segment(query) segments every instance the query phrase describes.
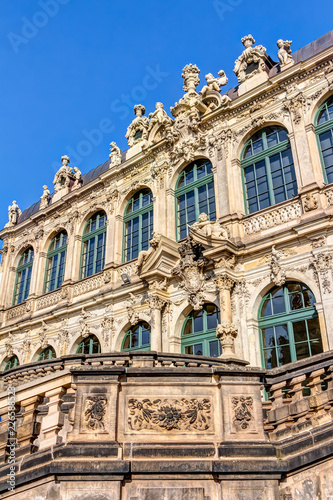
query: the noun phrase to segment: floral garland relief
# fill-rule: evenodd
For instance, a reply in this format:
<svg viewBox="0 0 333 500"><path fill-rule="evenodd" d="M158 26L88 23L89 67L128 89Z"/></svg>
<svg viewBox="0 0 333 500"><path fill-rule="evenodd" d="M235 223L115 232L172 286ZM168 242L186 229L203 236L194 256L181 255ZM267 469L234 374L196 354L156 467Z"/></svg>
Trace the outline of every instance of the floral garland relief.
<svg viewBox="0 0 333 500"><path fill-rule="evenodd" d="M203 399L184 399L169 398L167 399L158 399L154 400L146 399L129 399L128 404L129 415L128 420L129 428L134 431L148 430L159 431L197 431L201 432L206 431L211 428L211 400L207 398Z"/></svg>

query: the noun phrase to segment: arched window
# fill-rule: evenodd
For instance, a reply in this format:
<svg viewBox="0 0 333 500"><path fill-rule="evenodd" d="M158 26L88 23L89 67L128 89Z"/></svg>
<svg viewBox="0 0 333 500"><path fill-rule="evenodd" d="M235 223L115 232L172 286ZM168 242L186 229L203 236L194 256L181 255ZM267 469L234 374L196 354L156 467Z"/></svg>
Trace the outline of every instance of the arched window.
<svg viewBox="0 0 333 500"><path fill-rule="evenodd" d="M271 126L263 129L254 134L247 142L243 150L241 164L243 171L243 178L246 209L248 213L252 213L270 206L284 201L297 195L297 185L290 143L285 128L275 126Z"/></svg>
<svg viewBox="0 0 333 500"><path fill-rule="evenodd" d="M25 301L29 294L30 285L34 254L33 248L29 246L29 248L25 250L21 257L17 268L16 275L16 281L14 290L13 305L21 303Z"/></svg>
<svg viewBox="0 0 333 500"><path fill-rule="evenodd" d="M62 285L64 277L66 257L67 245L67 233L63 230L54 237L51 242L47 255L47 263L44 288L44 293L52 291L58 288Z"/></svg>
<svg viewBox="0 0 333 500"><path fill-rule="evenodd" d="M56 354L54 348L51 346L47 346L40 354L38 358L38 361L40 361L48 359L56 358Z"/></svg>
<svg viewBox="0 0 333 500"><path fill-rule="evenodd" d="M316 124L316 132L320 150L325 182L328 183L333 183L333 95L321 107L317 115Z"/></svg>
<svg viewBox="0 0 333 500"><path fill-rule="evenodd" d="M16 355L14 355L8 360L4 368L4 371L10 370L10 369L14 368L19 365L19 361Z"/></svg>
<svg viewBox="0 0 333 500"><path fill-rule="evenodd" d="M87 354L91 354L100 353L101 351L101 347L99 342L96 336L94 335L90 335L80 343L76 351L76 353Z"/></svg>
<svg viewBox="0 0 333 500"><path fill-rule="evenodd" d="M85 278L99 272L104 268L105 258L106 225L106 215L104 211L99 211L90 218L85 227L82 240L83 244L82 248L81 269L80 278Z"/></svg>
<svg viewBox="0 0 333 500"><path fill-rule="evenodd" d="M216 337L216 328L219 322L219 309L214 304L206 303L201 311L191 311L184 323L182 331L181 340L182 352L186 354L201 355L206 356L217 357L221 355L221 347L220 342Z"/></svg>
<svg viewBox="0 0 333 500"><path fill-rule="evenodd" d="M315 297L308 287L302 283L292 282L287 282L283 286L274 288L267 293L263 299L259 311L259 323L263 363L266 368L273 368L291 362L309 357L323 351L318 316L315 306Z"/></svg>
<svg viewBox="0 0 333 500"><path fill-rule="evenodd" d="M123 260L127 261L138 257L139 252L143 250L148 250L149 246L149 242L152 238L153 228L153 207L152 194L149 189L143 189L135 194L130 200L126 208L124 218L124 249Z"/></svg>
<svg viewBox="0 0 333 500"><path fill-rule="evenodd" d="M135 325L130 328L130 329L125 335L122 346L122 351L145 350L150 350L150 327L148 323L142 321Z"/></svg>
<svg viewBox="0 0 333 500"><path fill-rule="evenodd" d="M186 167L179 176L176 186L176 190L175 194L177 206L176 211L176 224L177 232L176 236L177 240L185 238L188 233L188 225L191 225L198 220L200 213L206 213L212 221L216 220L216 211L214 189L214 183L212 169L212 165L209 160L205 159L195 161Z"/></svg>

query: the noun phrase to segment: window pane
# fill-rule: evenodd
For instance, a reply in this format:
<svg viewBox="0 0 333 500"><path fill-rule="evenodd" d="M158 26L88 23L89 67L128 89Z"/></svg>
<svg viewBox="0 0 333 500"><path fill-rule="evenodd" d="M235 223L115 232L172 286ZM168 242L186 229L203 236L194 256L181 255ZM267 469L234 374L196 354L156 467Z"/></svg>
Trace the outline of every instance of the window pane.
<svg viewBox="0 0 333 500"><path fill-rule="evenodd" d="M269 327L271 328L266 328L262 330L263 340L264 348L271 347L275 346L275 342L274 331L273 327Z"/></svg>
<svg viewBox="0 0 333 500"><path fill-rule="evenodd" d="M299 342L306 341L307 339L307 333L306 328L305 321L301 321L299 322L293 323L294 337L295 342Z"/></svg>
<svg viewBox="0 0 333 500"><path fill-rule="evenodd" d="M188 317L190 318L187 318L183 333L184 335L188 335L192 333L192 316Z"/></svg>
<svg viewBox="0 0 333 500"><path fill-rule="evenodd" d="M268 369L274 368L278 366L277 361L276 353L276 349L268 349L264 351L265 365Z"/></svg>
<svg viewBox="0 0 333 500"><path fill-rule="evenodd" d="M146 329L143 326L142 331L142 345L148 345L150 342L150 331Z"/></svg>
<svg viewBox="0 0 333 500"><path fill-rule="evenodd" d="M304 343L297 344L295 345L296 353L296 359L298 360L306 358L310 356L309 346L307 342L302 342Z"/></svg>
<svg viewBox="0 0 333 500"><path fill-rule="evenodd" d="M321 338L320 330L319 319L317 318L314 318L307 320L308 332L309 338L310 340L319 339Z"/></svg>
<svg viewBox="0 0 333 500"><path fill-rule="evenodd" d="M275 333L277 345L283 345L289 343L289 338L287 325L280 325L275 327Z"/></svg>
<svg viewBox="0 0 333 500"><path fill-rule="evenodd" d="M266 298L268 299L265 299L262 309L261 316L263 317L272 315L272 309L271 302L270 298Z"/></svg>
<svg viewBox="0 0 333 500"><path fill-rule="evenodd" d="M277 349L278 353L279 365L281 365L292 362L291 361L291 358L289 345L286 345Z"/></svg>
<svg viewBox="0 0 333 500"><path fill-rule="evenodd" d="M193 315L194 317L194 332L202 332L203 330L203 315L202 311L194 311Z"/></svg>
<svg viewBox="0 0 333 500"><path fill-rule="evenodd" d="M192 345L190 346L186 346L185 349L185 354L188 354L193 355L193 347Z"/></svg>
<svg viewBox="0 0 333 500"><path fill-rule="evenodd" d="M197 344L195 345L194 346L194 354L197 355L203 355L203 348L202 344Z"/></svg>
<svg viewBox="0 0 333 500"><path fill-rule="evenodd" d="M209 356L214 357L218 357L220 354L219 348L219 344L220 344L218 340L214 341L209 342Z"/></svg>

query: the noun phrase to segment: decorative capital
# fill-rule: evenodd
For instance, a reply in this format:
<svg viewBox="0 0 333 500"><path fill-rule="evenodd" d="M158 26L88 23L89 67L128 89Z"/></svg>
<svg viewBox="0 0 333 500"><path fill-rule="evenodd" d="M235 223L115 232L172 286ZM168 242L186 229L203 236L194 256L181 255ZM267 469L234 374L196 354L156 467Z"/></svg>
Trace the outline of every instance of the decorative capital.
<svg viewBox="0 0 333 500"><path fill-rule="evenodd" d="M166 301L162 298L157 295L153 294L150 294L148 298L148 304L150 309L155 310L153 309L161 310L163 310L162 309L166 303Z"/></svg>
<svg viewBox="0 0 333 500"><path fill-rule="evenodd" d="M231 290L235 282L233 279L226 275L222 275L220 276L219 276L213 280L216 286L219 291L226 290L232 291Z"/></svg>
<svg viewBox="0 0 333 500"><path fill-rule="evenodd" d="M222 357L235 357L234 346L234 340L238 334L238 330L236 326L232 323L225 320L220 323L217 327L216 331L216 335L220 340L221 345L222 349Z"/></svg>
<svg viewBox="0 0 333 500"><path fill-rule="evenodd" d="M184 79L184 83L183 90L189 94L196 94L196 88L197 86L200 82L199 76L200 72L199 68L195 65L191 64L187 64L183 69L182 76Z"/></svg>

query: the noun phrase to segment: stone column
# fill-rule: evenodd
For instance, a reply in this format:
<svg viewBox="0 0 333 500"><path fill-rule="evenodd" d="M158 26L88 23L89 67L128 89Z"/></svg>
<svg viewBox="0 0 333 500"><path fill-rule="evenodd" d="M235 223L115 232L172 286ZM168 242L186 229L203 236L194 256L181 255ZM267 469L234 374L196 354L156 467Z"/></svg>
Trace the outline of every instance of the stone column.
<svg viewBox="0 0 333 500"><path fill-rule="evenodd" d="M306 133L304 120L303 107L305 104L305 99L302 93L299 92L286 99L284 103L286 109L289 110L293 131L294 132L289 134L296 174L298 185L298 191L301 192L312 187L317 187L310 155L310 151Z"/></svg>
<svg viewBox="0 0 333 500"><path fill-rule="evenodd" d="M63 425L64 419L64 414L60 411L60 407L63 401L62 398L66 391L63 387L59 387L45 393L45 397L49 398L49 402L45 404L48 409L48 414L43 417L41 427L41 433L44 435L40 442L39 450L41 450L61 443L61 437L58 436L58 434L61 429Z"/></svg>
<svg viewBox="0 0 333 500"><path fill-rule="evenodd" d="M227 275L223 274L218 276L213 280L219 292L220 310L221 322L224 321L231 322L232 318L231 311L231 290L234 284L234 280Z"/></svg>
<svg viewBox="0 0 333 500"><path fill-rule="evenodd" d="M36 419L38 412L37 407L43 400L42 396L31 396L33 397L24 400L19 404L24 410L22 414L23 420L23 424L17 427L17 435L18 447L16 455L17 457L32 453L35 449L33 442L39 436L40 430L40 423L38 423Z"/></svg>
<svg viewBox="0 0 333 500"><path fill-rule="evenodd" d="M73 275L73 263L75 260L75 246L74 235L69 235L68 233L67 249L66 256L66 260L64 276L64 284L69 283L74 279L77 277Z"/></svg>
<svg viewBox="0 0 333 500"><path fill-rule="evenodd" d="M162 350L162 317L161 312L166 302L166 301L157 295L149 295L148 302L151 313L151 350L161 352Z"/></svg>

